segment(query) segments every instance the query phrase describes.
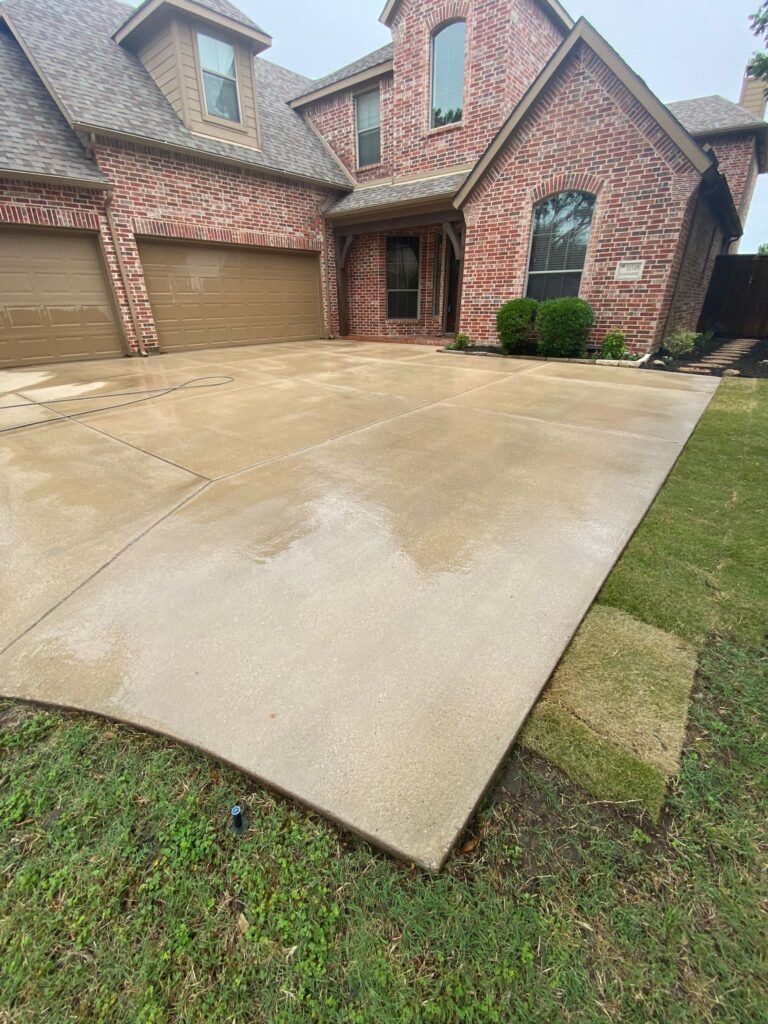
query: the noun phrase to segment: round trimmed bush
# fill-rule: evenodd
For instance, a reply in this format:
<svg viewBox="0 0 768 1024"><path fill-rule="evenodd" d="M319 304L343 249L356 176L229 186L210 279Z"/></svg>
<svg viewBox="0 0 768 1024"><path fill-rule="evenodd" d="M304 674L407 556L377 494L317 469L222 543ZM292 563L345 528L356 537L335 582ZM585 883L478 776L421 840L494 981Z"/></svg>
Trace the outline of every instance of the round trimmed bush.
<svg viewBox="0 0 768 1024"><path fill-rule="evenodd" d="M601 358L606 359L613 359L617 360L623 358L627 353L626 337L623 332L617 331L607 333L602 343L601 354Z"/></svg>
<svg viewBox="0 0 768 1024"><path fill-rule="evenodd" d="M506 354L535 352L536 335L535 328L536 317L539 307L538 301L530 298L517 298L506 303L497 311L497 331L502 349Z"/></svg>
<svg viewBox="0 0 768 1024"><path fill-rule="evenodd" d="M547 301L541 304L538 311L536 325L539 337L538 350L541 355L547 356L571 358L585 357L586 353L586 343L589 332L595 322L595 314L588 302L578 298L561 298Z"/></svg>

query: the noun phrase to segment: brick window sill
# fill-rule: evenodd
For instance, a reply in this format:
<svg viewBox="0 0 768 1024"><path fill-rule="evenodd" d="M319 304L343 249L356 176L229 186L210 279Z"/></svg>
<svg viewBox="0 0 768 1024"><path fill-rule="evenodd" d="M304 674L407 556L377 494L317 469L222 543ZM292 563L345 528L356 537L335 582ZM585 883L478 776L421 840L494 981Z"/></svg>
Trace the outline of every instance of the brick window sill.
<svg viewBox="0 0 768 1024"><path fill-rule="evenodd" d="M427 138L449 133L455 131L461 130L465 125L465 121L462 121L453 123L432 128L429 129L427 133Z"/></svg>

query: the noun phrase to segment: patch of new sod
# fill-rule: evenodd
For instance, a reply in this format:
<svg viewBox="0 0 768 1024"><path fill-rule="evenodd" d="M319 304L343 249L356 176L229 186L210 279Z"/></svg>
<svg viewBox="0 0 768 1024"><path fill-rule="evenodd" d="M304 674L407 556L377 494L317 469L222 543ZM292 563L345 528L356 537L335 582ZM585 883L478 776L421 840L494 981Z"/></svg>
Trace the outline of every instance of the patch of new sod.
<svg viewBox="0 0 768 1024"><path fill-rule="evenodd" d="M677 771L685 734L690 696L697 666L696 650L680 638L643 623L617 609L596 605L586 617L521 735L522 745L556 765L592 794L603 799L633 804L657 817L661 811L668 777Z"/></svg>
<svg viewBox="0 0 768 1024"><path fill-rule="evenodd" d="M662 824L589 799L562 774L518 747L443 874L434 877L396 862L234 771L172 742L85 716L0 703L0 1021L12 1024L233 1024L431 1024L606 1024L767 1024L765 823L768 818L768 649L765 642L768 572L765 554L768 382L725 381L650 515L603 593L603 602L695 644L700 662L680 772L672 783ZM227 828L228 807L242 800L253 822L247 837L238 840ZM675 559L686 571L677 579L654 563L654 543L663 562ZM696 540L696 524L709 517L708 532ZM656 580L658 602L645 567Z"/></svg>
<svg viewBox="0 0 768 1024"><path fill-rule="evenodd" d="M657 817L661 810L668 778L677 770L688 714L688 701L696 666L695 648L710 634L733 630L758 643L765 634L768 617L768 594L764 579L768 560L768 530L758 524L768 508L768 407L765 380L725 381L669 479L570 646L522 734L522 745L550 761L597 798L637 805Z"/></svg>

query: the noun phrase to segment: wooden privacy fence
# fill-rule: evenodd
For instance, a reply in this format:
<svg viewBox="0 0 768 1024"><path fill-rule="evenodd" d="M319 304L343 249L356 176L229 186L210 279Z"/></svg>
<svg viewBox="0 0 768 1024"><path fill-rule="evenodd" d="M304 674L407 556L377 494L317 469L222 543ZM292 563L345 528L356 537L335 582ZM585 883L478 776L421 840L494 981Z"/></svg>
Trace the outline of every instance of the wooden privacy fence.
<svg viewBox="0 0 768 1024"><path fill-rule="evenodd" d="M715 329L734 336L759 338L768 336L768 256L747 255L718 256L704 307L700 324L700 330Z"/></svg>

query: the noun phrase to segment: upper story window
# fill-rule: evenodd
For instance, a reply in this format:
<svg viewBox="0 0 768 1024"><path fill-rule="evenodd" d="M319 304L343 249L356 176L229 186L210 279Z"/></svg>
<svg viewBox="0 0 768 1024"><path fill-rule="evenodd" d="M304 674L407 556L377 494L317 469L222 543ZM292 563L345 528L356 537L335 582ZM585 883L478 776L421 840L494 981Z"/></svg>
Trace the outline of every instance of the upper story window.
<svg viewBox="0 0 768 1024"><path fill-rule="evenodd" d="M380 105L380 90L376 89L356 96L357 165L359 168L379 164L381 160Z"/></svg>
<svg viewBox="0 0 768 1024"><path fill-rule="evenodd" d="M588 193L576 191L567 191L550 196L535 205L527 290L527 296L541 301L555 298L578 297L585 263L596 197Z"/></svg>
<svg viewBox="0 0 768 1024"><path fill-rule="evenodd" d="M197 37L207 116L238 124L241 120L237 78L236 56L235 47L230 44L198 32Z"/></svg>
<svg viewBox="0 0 768 1024"><path fill-rule="evenodd" d="M443 27L433 36L432 47L431 128L461 122L463 113L464 89L466 26L465 21L455 21Z"/></svg>

